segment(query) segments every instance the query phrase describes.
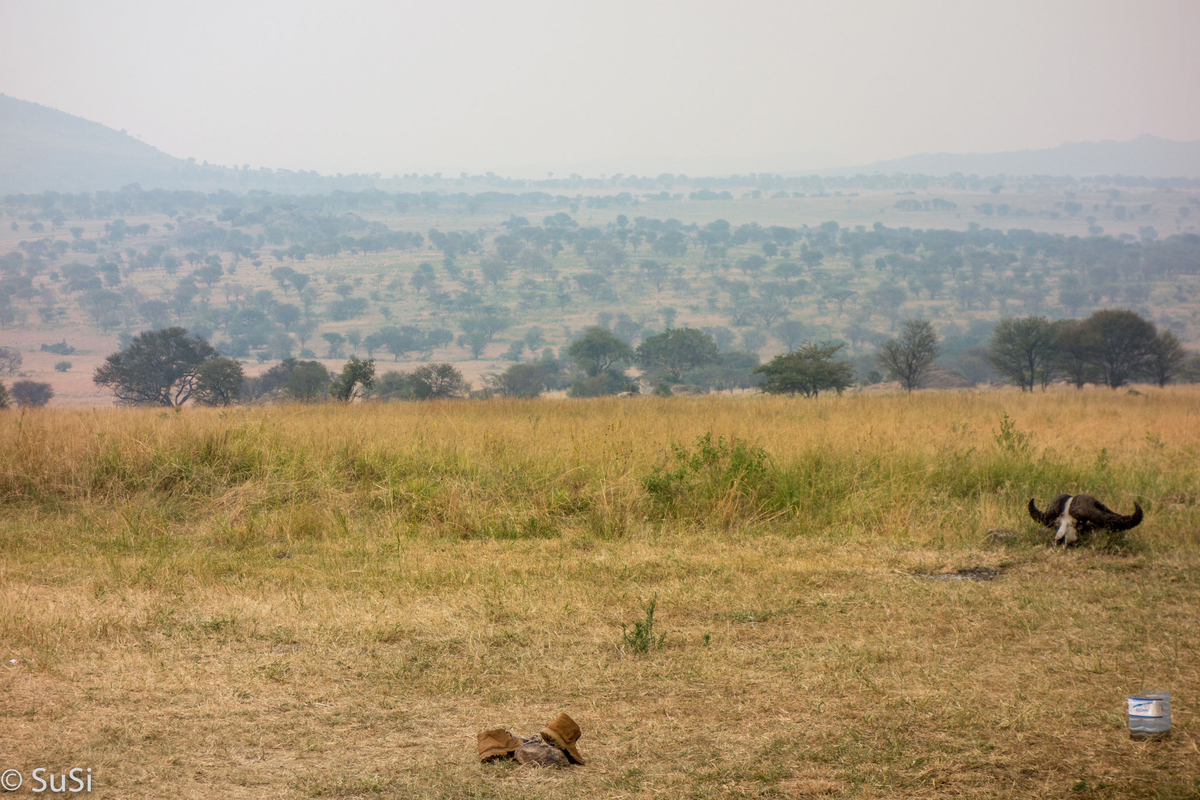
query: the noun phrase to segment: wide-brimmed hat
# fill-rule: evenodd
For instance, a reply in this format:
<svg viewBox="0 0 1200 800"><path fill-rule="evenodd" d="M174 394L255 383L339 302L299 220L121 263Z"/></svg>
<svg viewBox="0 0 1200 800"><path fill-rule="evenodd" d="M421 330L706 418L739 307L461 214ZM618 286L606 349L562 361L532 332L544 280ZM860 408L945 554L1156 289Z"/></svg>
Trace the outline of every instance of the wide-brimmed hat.
<svg viewBox="0 0 1200 800"><path fill-rule="evenodd" d="M581 765L585 763L574 745L581 736L581 730L574 720L565 713L561 713L555 720L547 725L541 732L542 739L565 751L569 759L573 763Z"/></svg>
<svg viewBox="0 0 1200 800"><path fill-rule="evenodd" d="M514 751L521 745L521 741L514 736L508 731L502 728L498 728L477 733L477 741L480 762L485 762L497 759L511 757Z"/></svg>

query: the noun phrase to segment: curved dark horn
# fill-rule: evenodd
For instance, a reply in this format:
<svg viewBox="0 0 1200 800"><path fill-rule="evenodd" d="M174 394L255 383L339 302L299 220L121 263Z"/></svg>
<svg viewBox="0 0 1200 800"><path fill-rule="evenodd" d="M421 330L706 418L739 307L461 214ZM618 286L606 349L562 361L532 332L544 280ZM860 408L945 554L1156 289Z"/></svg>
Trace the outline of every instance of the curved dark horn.
<svg viewBox="0 0 1200 800"><path fill-rule="evenodd" d="M1115 512L1098 500L1091 497L1079 497L1072 509L1072 515L1098 526L1114 531L1122 531L1130 529L1140 524L1144 516L1142 508L1135 502L1135 510L1134 514L1127 516Z"/></svg>
<svg viewBox="0 0 1200 800"><path fill-rule="evenodd" d="M1112 513L1111 521L1106 523L1107 527L1115 531L1121 531L1130 529L1137 526L1142 522L1144 514L1142 509L1139 504L1134 502L1135 510L1133 514L1128 516Z"/></svg>
<svg viewBox="0 0 1200 800"><path fill-rule="evenodd" d="M1039 511L1036 505L1034 498L1030 498L1028 505L1028 510L1033 520L1038 523L1045 526L1051 526L1052 522L1046 519L1046 515Z"/></svg>

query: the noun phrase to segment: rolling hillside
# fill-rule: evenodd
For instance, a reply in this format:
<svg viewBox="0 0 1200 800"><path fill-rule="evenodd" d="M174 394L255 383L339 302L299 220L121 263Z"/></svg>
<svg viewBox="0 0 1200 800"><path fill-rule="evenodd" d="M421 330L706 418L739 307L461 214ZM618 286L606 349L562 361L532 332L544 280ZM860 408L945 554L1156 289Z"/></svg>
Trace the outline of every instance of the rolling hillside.
<svg viewBox="0 0 1200 800"><path fill-rule="evenodd" d="M353 191L377 187L378 175L321 176L314 172L262 169L245 171L221 166L192 163L167 154L127 134L62 111L0 94L0 194L113 190L135 182L144 188L246 191L257 189L289 193L316 193L337 190ZM1124 143L1115 141L1068 143L1053 148L988 154L923 154L861 166L792 174L851 175L862 173L995 176L1068 175L1078 177L1104 175L1200 178L1200 141L1182 143L1145 135Z"/></svg>
<svg viewBox="0 0 1200 800"><path fill-rule="evenodd" d="M65 192L115 190L134 182L148 189L216 191L222 189L241 192L257 189L301 193L364 189L374 183L373 178L366 176L327 177L313 172L293 172L285 170L239 170L221 166L195 164L167 154L131 136L94 122L48 107L0 94L0 194L35 193L50 190Z"/></svg>
<svg viewBox="0 0 1200 800"><path fill-rule="evenodd" d="M38 192L50 189L61 191L89 191L118 188L123 185L136 182L149 186L177 179L191 167L186 161L170 156L130 136L97 123L50 108L0 94L0 193Z"/></svg>
<svg viewBox="0 0 1200 800"><path fill-rule="evenodd" d="M1012 176L1046 175L1083 177L1088 176L1200 177L1200 141L1177 142L1149 135L1143 135L1126 142L1107 141L1065 143L1053 148L984 154L921 154L893 160L881 161L862 167L824 171L820 174L886 173L922 174L940 176L956 173L985 176L1003 175Z"/></svg>

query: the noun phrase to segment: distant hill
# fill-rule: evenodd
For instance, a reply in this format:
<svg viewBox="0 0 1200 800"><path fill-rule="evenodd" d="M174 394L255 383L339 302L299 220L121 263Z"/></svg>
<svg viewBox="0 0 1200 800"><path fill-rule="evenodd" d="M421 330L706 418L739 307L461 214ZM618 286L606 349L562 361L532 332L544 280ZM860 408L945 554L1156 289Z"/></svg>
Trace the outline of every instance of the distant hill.
<svg viewBox="0 0 1200 800"><path fill-rule="evenodd" d="M0 94L0 194L113 190L136 183L147 189L247 192L255 189L284 194L322 193L337 190L353 191L390 185L377 175L322 176L315 172L264 169L246 170L190 162L167 154L124 133L64 112ZM923 154L857 167L800 172L792 175L840 176L862 173L946 175L1013 176L1045 175L1082 177L1104 175L1200 178L1200 141L1178 142L1147 135L1125 142L1067 143L1054 148L990 154Z"/></svg>
<svg viewBox="0 0 1200 800"><path fill-rule="evenodd" d="M1126 142L1111 141L1066 143L1053 148L985 154L920 154L854 168L823 170L817 174L831 175L864 173L946 175L956 173L984 176L1023 176L1038 175L1082 177L1105 175L1200 178L1200 141L1177 142L1149 135L1143 135Z"/></svg>
<svg viewBox="0 0 1200 800"><path fill-rule="evenodd" d="M133 182L155 185L190 167L188 162L168 155L128 135L94 122L34 103L23 101L0 94L0 193L39 192L50 189L75 192L117 188Z"/></svg>
<svg viewBox="0 0 1200 800"><path fill-rule="evenodd" d="M242 192L254 189L299 193L362 189L374 184L373 176L328 177L312 172L294 172L283 170L241 170L212 165L195 164L167 154L127 134L65 112L0 94L0 194L113 190L135 182L146 189L215 191L221 189Z"/></svg>

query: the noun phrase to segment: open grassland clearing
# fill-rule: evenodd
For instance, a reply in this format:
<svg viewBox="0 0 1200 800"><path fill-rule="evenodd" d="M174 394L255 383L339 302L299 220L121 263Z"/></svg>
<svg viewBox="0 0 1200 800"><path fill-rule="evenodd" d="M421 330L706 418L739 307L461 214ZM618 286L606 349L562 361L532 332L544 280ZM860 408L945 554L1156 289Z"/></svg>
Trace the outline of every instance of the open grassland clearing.
<svg viewBox="0 0 1200 800"><path fill-rule="evenodd" d="M787 400L767 397L572 401L505 401L201 410L48 410L0 415L0 752L20 767L91 765L100 797L614 796L739 797L846 796L1193 797L1200 789L1196 696L1200 695L1200 403L1193 387L1144 392L950 393ZM1148 518L1126 537L1064 552L1050 549L1023 509L1030 495L1043 502L1058 491L1093 493L1124 514L1139 500ZM580 722L585 767L543 773L475 763L474 733L500 724L530 734L562 710ZM1174 738L1158 744L1132 743L1125 733L1124 696L1157 686L1173 691ZM660 644L641 654L622 635L654 600ZM925 580L925 576L984 567L1000 572L991 582ZM1017 531L1009 546L985 545L989 528Z"/></svg>

